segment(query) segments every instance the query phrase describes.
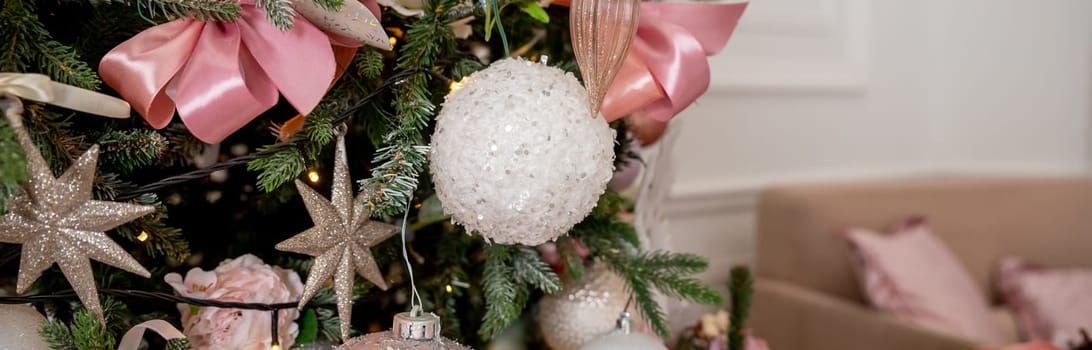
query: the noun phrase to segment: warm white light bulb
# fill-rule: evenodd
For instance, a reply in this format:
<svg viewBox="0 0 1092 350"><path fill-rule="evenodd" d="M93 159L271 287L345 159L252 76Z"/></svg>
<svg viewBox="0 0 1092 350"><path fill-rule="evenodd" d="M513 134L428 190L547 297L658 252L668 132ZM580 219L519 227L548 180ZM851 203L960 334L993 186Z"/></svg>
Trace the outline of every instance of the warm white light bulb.
<svg viewBox="0 0 1092 350"><path fill-rule="evenodd" d="M318 183L320 179L319 173L317 171L313 170L309 170L307 175L308 179L311 183Z"/></svg>
<svg viewBox="0 0 1092 350"><path fill-rule="evenodd" d="M467 80L466 76L464 78L458 81L456 81L452 80L449 86L450 91L455 91L462 87L463 87Z"/></svg>

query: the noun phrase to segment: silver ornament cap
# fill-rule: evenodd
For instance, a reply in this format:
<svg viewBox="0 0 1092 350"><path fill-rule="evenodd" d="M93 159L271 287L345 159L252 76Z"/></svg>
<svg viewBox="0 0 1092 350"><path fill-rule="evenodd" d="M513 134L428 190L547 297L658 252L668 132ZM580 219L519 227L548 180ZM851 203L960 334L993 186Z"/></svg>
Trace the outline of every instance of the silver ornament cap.
<svg viewBox="0 0 1092 350"><path fill-rule="evenodd" d="M441 322L439 317L431 313L423 313L416 311L399 313L394 316L393 327L391 331L393 337L410 340L434 340L440 338L441 330Z"/></svg>
<svg viewBox="0 0 1092 350"><path fill-rule="evenodd" d="M412 311L396 314L393 321L392 330L372 333L350 339L336 349L340 350L469 350L471 349L441 336L441 319L433 313L424 313L420 311L419 307L415 307Z"/></svg>

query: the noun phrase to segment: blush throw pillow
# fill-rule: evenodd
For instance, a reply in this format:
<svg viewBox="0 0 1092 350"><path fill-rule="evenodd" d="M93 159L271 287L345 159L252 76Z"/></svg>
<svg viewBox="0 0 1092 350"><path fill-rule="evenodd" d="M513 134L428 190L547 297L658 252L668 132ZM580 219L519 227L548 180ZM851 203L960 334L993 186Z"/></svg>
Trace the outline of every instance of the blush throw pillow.
<svg viewBox="0 0 1092 350"><path fill-rule="evenodd" d="M1063 344L1067 342L1081 339L1079 329L1092 330L1092 269L1063 268L1044 268L1032 265L1020 258L1008 257L1000 260L998 277L999 288L1006 303L1016 312L1023 334L1031 340L1050 341Z"/></svg>
<svg viewBox="0 0 1092 350"><path fill-rule="evenodd" d="M928 328L978 342L982 345L1001 345L1005 338L999 326L994 319L984 292L980 290L963 266L948 248L934 236L925 221L920 219L911 219L900 225L892 232L885 234L866 229L855 228L844 232L854 251L854 264L865 295L876 308Z"/></svg>

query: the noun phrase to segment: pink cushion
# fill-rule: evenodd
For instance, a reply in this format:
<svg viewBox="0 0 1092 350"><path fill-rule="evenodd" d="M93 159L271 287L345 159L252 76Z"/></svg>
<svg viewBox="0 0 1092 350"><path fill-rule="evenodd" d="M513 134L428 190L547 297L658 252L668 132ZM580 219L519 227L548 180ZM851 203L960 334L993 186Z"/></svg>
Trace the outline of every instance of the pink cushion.
<svg viewBox="0 0 1092 350"><path fill-rule="evenodd" d="M881 310L931 329L976 341L984 345L1003 344L1004 337L991 312L984 292L980 290L964 267L944 244L932 234L928 225L922 219L911 219L900 225L889 234L882 234L871 230L858 228L847 230L845 236L854 248L856 270L866 296L874 306Z"/></svg>
<svg viewBox="0 0 1092 350"><path fill-rule="evenodd" d="M1028 343L1012 345L1003 347L986 348L978 349L979 350L1064 350L1057 347L1050 343L1044 342L1031 342L1033 343Z"/></svg>
<svg viewBox="0 0 1092 350"><path fill-rule="evenodd" d="M1015 311L1024 335L1032 340L1055 341L1075 341L1080 339L1078 331L1082 328L1092 330L1092 269L1050 269L1033 266L1016 257L1008 257L1001 260L999 271L999 286L1006 303Z"/></svg>

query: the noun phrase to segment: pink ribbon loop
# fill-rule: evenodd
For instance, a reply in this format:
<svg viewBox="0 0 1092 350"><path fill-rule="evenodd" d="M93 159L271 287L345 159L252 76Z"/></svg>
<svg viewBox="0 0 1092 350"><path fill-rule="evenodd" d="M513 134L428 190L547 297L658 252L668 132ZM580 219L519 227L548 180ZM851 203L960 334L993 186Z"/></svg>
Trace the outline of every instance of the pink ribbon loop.
<svg viewBox="0 0 1092 350"><path fill-rule="evenodd" d="M291 30L282 32L269 23L262 10L254 6L253 0L242 0L242 17L235 23L204 22L186 19L177 20L147 29L110 51L101 61L99 69L104 81L121 95L155 128L165 127L170 121L176 109L182 121L197 138L208 143L218 143L277 103L279 92L300 114L308 114L317 106L334 77L335 60L328 36L305 19L297 17Z"/></svg>
<svg viewBox="0 0 1092 350"><path fill-rule="evenodd" d="M601 110L609 122L642 109L653 119L666 122L686 108L707 90L710 82L710 71L707 57L720 51L728 42L748 2L730 4L643 2L641 6L640 23L633 46L620 71L609 89Z"/></svg>

